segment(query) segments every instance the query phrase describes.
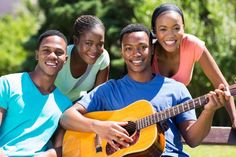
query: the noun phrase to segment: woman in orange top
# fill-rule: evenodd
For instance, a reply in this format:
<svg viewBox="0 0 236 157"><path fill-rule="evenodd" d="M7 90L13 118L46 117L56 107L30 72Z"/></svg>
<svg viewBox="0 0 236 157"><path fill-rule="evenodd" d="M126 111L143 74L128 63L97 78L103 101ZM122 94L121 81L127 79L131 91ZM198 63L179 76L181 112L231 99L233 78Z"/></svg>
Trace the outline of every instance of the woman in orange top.
<svg viewBox="0 0 236 157"><path fill-rule="evenodd" d="M162 75L176 80L183 83L187 86L192 78L192 73L195 63L198 62L206 75L216 89L220 83L228 84L216 63L212 56L206 47L204 42L198 38L192 35L184 33L184 17L181 9L179 9L176 5L172 4L162 4L154 10L152 17L152 26L153 32L156 38L156 42L153 44L153 48L154 54L152 64L152 69L154 73L158 73ZM226 107L231 119L233 128L236 128L236 114L235 105L233 96Z"/></svg>

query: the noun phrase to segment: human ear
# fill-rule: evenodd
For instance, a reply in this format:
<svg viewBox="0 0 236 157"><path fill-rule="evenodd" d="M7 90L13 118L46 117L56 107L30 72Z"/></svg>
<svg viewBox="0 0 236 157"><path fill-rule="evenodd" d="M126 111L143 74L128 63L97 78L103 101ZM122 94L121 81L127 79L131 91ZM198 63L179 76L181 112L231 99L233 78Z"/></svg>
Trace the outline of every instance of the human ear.
<svg viewBox="0 0 236 157"><path fill-rule="evenodd" d="M121 57L124 58L124 55L122 45L120 48Z"/></svg>
<svg viewBox="0 0 236 157"><path fill-rule="evenodd" d="M77 45L79 42L79 38L77 36L73 35L73 41L74 45Z"/></svg>

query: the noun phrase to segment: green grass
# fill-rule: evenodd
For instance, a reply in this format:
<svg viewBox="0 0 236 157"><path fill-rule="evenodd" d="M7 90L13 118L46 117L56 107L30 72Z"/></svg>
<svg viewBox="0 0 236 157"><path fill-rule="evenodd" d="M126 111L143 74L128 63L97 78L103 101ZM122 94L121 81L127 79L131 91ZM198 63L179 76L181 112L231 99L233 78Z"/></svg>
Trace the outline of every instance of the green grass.
<svg viewBox="0 0 236 157"><path fill-rule="evenodd" d="M184 146L184 150L192 157L236 157L236 146L232 146L218 145L201 145L195 148L190 148L189 146L185 145Z"/></svg>

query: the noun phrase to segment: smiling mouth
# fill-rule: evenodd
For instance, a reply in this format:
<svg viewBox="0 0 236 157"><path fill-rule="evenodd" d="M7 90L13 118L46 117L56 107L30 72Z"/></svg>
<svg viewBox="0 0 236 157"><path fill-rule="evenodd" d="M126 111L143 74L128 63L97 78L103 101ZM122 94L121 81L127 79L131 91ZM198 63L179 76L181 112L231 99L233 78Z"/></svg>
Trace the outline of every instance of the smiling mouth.
<svg viewBox="0 0 236 157"><path fill-rule="evenodd" d="M57 63L51 62L46 62L45 64L51 67L57 67Z"/></svg>
<svg viewBox="0 0 236 157"><path fill-rule="evenodd" d="M164 41L165 45L169 46L173 46L176 42L176 40L166 40L168 41Z"/></svg>
<svg viewBox="0 0 236 157"><path fill-rule="evenodd" d="M142 59L138 59L136 60L131 60L131 62L135 65L139 65L143 62Z"/></svg>
<svg viewBox="0 0 236 157"><path fill-rule="evenodd" d="M89 57L93 59L96 59L97 57L97 55L94 55L88 54Z"/></svg>

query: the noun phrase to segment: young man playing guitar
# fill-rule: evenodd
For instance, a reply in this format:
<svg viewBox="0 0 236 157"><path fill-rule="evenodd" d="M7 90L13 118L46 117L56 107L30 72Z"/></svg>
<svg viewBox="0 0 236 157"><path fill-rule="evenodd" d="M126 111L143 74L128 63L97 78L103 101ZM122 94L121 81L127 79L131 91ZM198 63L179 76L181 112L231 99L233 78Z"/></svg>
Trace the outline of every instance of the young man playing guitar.
<svg viewBox="0 0 236 157"><path fill-rule="evenodd" d="M192 99L187 89L183 84L162 76L153 74L151 68L150 33L147 28L140 24L130 24L123 29L120 36L121 50L121 54L127 66L128 74L122 78L117 80L111 80L94 89L64 113L60 122L67 129L82 132L93 133L97 134L89 137L95 137L90 142L87 139L83 145L76 144L76 148L81 150L76 156L120 156L137 154L147 149L141 147L151 140L144 140L139 144L143 137L141 136L149 136L149 131L143 135L143 131L139 131L140 126L144 125L144 130L150 127L145 128L148 124L136 123L138 124L133 126L137 129L134 136L130 135L129 116L136 116L128 113L120 114L125 117L119 121L115 119L99 120L105 115L107 111L112 111L129 107L135 102L142 99L151 103L157 113ZM224 85L220 85L219 89L213 91L206 95L205 108L197 120L194 109L180 113L180 108L174 108L179 114L174 117L166 119L166 123L168 127L164 133L166 143L162 151L162 156L189 156L183 150L181 140L181 136L185 139L186 143L192 147L199 145L209 131L211 126L214 113L217 109L221 107L229 100L230 96L229 91L224 89ZM105 141L100 142L102 146L99 150L92 149L88 146L91 142L92 147L100 143L95 141L97 137ZM84 113L93 112L94 111L106 111L99 116L91 118ZM141 156L158 156L156 151L150 152L141 154ZM142 102L137 109L135 114L148 109L142 107ZM73 146L65 142L63 147L67 145L68 149ZM108 117L112 117L112 112L108 112ZM82 134L81 138L86 137L88 134ZM96 150L94 154L89 152ZM184 107L189 106L188 102ZM132 108L131 112L135 112ZM171 110L168 114L172 114ZM159 143L161 139L159 136ZM85 151L87 155L83 154Z"/></svg>

